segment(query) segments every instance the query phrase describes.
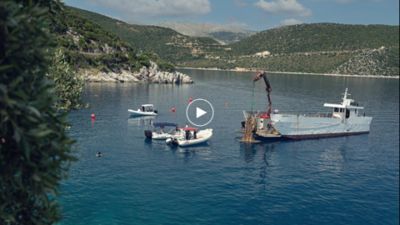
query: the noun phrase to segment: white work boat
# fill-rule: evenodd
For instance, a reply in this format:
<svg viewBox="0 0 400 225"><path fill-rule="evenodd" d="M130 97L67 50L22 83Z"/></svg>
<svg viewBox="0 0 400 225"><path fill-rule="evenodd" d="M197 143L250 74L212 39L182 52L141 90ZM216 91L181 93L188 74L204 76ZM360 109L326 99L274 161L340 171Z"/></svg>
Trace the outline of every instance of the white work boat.
<svg viewBox="0 0 400 225"><path fill-rule="evenodd" d="M142 104L140 108L136 110L131 109L127 109L129 110L127 111L131 113L131 116L154 116L158 115L158 114L157 110L154 109L154 105L152 104Z"/></svg>
<svg viewBox="0 0 400 225"><path fill-rule="evenodd" d="M365 112L360 116L360 110L365 109L360 106L352 99L347 98L349 95L346 88L342 102L339 104L325 103L323 107L332 108L332 113L304 114L293 114L279 113L277 109L269 115L268 113L264 112L257 113L251 112L244 112L244 116L246 120L251 115L255 116L256 122L254 134L255 139L267 140L286 139L303 139L312 138L335 137L369 133L372 117L365 116ZM242 122L242 127L244 127L244 122Z"/></svg>
<svg viewBox="0 0 400 225"><path fill-rule="evenodd" d="M347 88L346 88L342 102L339 104L324 103L324 107L332 108L332 113L318 114L288 114L272 113L271 116L272 125L284 138L293 139L317 138L324 137L333 137L369 133L372 117L365 116L365 112L363 115L359 115L360 111L364 108L360 106L352 99L347 98L349 94Z"/></svg>
<svg viewBox="0 0 400 225"><path fill-rule="evenodd" d="M184 128L181 128L184 134L178 137L174 137L166 139L166 143L169 144L177 145L181 147L187 147L201 144L205 143L212 137L213 133L213 129L206 129L198 131L196 128L188 127Z"/></svg>
<svg viewBox="0 0 400 225"><path fill-rule="evenodd" d="M153 123L154 130L146 130L144 131L146 138L156 140L165 140L169 138L180 137L178 136L183 136L184 132L180 129L179 129L177 124L175 123L161 122L155 122L157 123Z"/></svg>

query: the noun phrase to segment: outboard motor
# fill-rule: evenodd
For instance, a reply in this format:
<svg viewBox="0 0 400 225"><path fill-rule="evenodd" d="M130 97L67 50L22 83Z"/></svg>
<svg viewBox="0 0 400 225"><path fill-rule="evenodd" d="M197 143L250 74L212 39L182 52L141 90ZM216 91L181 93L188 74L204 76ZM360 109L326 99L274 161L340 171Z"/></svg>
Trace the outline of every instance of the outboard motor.
<svg viewBox="0 0 400 225"><path fill-rule="evenodd" d="M147 138L152 139L152 131L150 130L145 130L144 133L146 137Z"/></svg>
<svg viewBox="0 0 400 225"><path fill-rule="evenodd" d="M155 113L158 113L158 110L154 110Z"/></svg>

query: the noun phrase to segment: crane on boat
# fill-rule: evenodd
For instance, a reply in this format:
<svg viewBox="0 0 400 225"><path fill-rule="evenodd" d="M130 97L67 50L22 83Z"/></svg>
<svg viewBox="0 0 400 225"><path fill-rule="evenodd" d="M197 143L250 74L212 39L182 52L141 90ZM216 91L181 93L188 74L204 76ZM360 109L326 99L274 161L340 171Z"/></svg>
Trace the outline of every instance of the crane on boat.
<svg viewBox="0 0 400 225"><path fill-rule="evenodd" d="M267 114L268 118L270 116L272 109L272 103L270 95L271 91L272 93L272 88L267 76L267 73L265 71L261 71L257 73L253 80L254 83L262 78L263 78L264 82L266 86L266 89L268 101Z"/></svg>
<svg viewBox="0 0 400 225"><path fill-rule="evenodd" d="M242 142L252 143L256 142L256 141L253 136L257 131L257 118L256 120L257 115L253 112L250 112L247 117L246 121L242 122L242 125L244 129L244 134L242 138ZM272 109L272 103L270 95L271 91L272 93L272 88L267 76L267 73L264 71L259 71L253 79L253 82L256 82L262 78L263 78L266 88L268 103L267 110L265 114L261 117L269 119Z"/></svg>

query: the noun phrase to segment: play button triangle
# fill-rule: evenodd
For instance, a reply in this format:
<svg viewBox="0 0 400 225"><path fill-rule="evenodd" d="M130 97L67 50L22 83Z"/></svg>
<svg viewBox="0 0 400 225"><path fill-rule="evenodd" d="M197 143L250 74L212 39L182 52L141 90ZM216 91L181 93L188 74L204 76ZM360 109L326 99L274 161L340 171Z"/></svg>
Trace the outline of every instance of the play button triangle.
<svg viewBox="0 0 400 225"><path fill-rule="evenodd" d="M202 109L198 107L196 107L196 118L199 118L204 115L208 113Z"/></svg>

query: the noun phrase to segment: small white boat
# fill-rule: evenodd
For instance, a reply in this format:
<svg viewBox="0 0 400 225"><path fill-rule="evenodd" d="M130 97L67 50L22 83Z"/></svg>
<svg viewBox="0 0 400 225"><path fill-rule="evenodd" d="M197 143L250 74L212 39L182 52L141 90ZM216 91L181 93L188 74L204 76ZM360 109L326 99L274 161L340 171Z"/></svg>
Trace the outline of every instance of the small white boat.
<svg viewBox="0 0 400 225"><path fill-rule="evenodd" d="M158 123L153 123L154 130L145 130L144 133L146 137L146 138L156 140L165 140L168 138L172 138L176 137L183 136L184 132L180 129L179 129L177 124L175 123L161 122L156 122ZM169 127L169 130L165 130L168 129Z"/></svg>
<svg viewBox="0 0 400 225"><path fill-rule="evenodd" d="M198 131L196 128L188 127L184 127L186 128L181 128L183 135L176 137L168 138L166 141L167 144L171 144L180 146L181 147L186 147L205 143L212 137L213 133L213 129L207 129Z"/></svg>
<svg viewBox="0 0 400 225"><path fill-rule="evenodd" d="M136 110L131 109L127 109L129 110L127 111L131 113L131 116L154 116L158 115L158 111L154 109L154 105L152 104L142 104L140 108Z"/></svg>

